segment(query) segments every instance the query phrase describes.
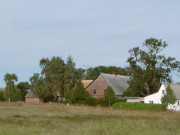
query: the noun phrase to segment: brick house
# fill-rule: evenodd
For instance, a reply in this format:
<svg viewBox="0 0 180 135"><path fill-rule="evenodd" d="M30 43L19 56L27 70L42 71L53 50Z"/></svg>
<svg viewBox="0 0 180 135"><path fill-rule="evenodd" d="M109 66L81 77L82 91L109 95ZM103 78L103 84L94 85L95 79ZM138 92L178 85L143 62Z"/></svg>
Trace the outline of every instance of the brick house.
<svg viewBox="0 0 180 135"><path fill-rule="evenodd" d="M30 90L26 95L25 98L25 103L40 103L41 102L40 98L39 98L33 93L34 92Z"/></svg>
<svg viewBox="0 0 180 135"><path fill-rule="evenodd" d="M115 72L112 73L114 74L109 74L101 73L97 79L96 79L87 86L86 89L91 96L95 98L99 98L103 97L109 85L112 88L116 96L120 98L122 94L129 86L128 82L130 78L129 76L116 75L118 74Z"/></svg>

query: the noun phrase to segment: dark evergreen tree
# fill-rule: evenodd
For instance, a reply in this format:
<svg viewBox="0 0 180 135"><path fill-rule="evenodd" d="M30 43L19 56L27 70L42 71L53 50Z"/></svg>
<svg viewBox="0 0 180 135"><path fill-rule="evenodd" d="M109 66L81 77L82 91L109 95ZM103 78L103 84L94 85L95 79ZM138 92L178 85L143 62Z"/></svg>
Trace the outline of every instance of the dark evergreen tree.
<svg viewBox="0 0 180 135"><path fill-rule="evenodd" d="M161 102L162 100L162 104L168 105L169 104L174 104L176 101L177 100L174 94L172 89L171 88L169 84L166 90L166 94L165 94L163 98L162 96Z"/></svg>
<svg viewBox="0 0 180 135"><path fill-rule="evenodd" d="M108 87L104 95L104 97L105 105L109 105L109 106L115 103L116 101L116 96L112 88L110 87Z"/></svg>

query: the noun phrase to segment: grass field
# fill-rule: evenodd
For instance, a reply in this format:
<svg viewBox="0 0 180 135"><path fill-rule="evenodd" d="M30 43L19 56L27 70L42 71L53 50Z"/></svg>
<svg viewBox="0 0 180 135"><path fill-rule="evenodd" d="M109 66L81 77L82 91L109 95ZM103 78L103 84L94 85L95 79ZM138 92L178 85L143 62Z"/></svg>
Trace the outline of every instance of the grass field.
<svg viewBox="0 0 180 135"><path fill-rule="evenodd" d="M167 111L165 112L158 112L138 111L118 110L110 108L96 107L75 106L71 106L67 107L66 105L58 104L41 104L35 105L31 104L5 103L0 103L0 135L180 135L180 113Z"/></svg>

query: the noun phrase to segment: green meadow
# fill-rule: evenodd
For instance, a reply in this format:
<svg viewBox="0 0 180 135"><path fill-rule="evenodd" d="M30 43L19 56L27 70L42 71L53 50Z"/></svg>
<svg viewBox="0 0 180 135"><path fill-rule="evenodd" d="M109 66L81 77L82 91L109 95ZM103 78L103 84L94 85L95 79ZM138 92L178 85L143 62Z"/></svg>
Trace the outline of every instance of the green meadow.
<svg viewBox="0 0 180 135"><path fill-rule="evenodd" d="M166 111L162 112L158 111L142 111L124 110L116 109L105 107L73 106L68 106L61 104L54 103L40 104L33 104L11 103L5 103L1 102L0 105L0 135L180 135L180 113L176 112Z"/></svg>

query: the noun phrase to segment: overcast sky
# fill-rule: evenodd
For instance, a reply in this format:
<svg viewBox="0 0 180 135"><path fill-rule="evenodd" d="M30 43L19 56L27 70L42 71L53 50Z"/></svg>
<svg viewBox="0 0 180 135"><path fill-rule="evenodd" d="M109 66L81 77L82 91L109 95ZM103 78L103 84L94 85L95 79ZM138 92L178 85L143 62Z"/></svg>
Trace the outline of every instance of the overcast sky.
<svg viewBox="0 0 180 135"><path fill-rule="evenodd" d="M103 65L107 66L111 65L123 67L129 65L125 62L129 56L128 50L134 47L142 45L145 39L152 37L164 40L170 45L163 54L174 57L178 60L180 60L180 1L178 0L96 0L0 0L0 88L5 86L3 78L6 73L16 73L20 81L28 81L31 76L36 72L40 72L39 61L42 57L60 56L65 60L69 54L73 57L77 67L81 67L86 68L90 66L94 66ZM174 74L173 79L180 82L180 79Z"/></svg>

